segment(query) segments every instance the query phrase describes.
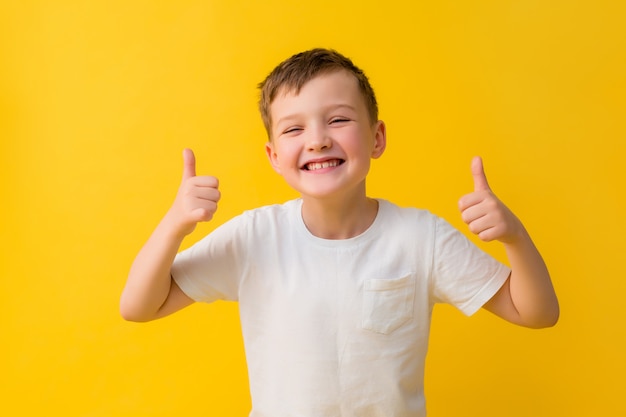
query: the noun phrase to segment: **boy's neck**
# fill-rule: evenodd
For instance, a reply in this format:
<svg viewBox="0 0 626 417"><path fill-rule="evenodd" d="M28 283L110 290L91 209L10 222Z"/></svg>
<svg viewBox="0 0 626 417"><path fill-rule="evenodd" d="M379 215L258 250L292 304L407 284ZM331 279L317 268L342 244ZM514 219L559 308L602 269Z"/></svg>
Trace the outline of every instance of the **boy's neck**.
<svg viewBox="0 0 626 417"><path fill-rule="evenodd" d="M302 217L307 229L315 236L325 239L337 240L355 237L366 231L374 221L378 212L378 200L368 198L364 193L358 197L352 196L345 196L335 199L317 199L303 196Z"/></svg>

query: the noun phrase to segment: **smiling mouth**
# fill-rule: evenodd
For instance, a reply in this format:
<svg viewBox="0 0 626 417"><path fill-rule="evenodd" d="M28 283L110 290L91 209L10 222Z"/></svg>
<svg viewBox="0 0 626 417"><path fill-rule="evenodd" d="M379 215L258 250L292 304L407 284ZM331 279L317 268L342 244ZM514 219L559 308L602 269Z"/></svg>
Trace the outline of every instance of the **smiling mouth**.
<svg viewBox="0 0 626 417"><path fill-rule="evenodd" d="M311 171L338 166L344 163L344 160L340 159L332 159L334 160L330 160L319 162L313 162L305 164L302 168L304 170Z"/></svg>

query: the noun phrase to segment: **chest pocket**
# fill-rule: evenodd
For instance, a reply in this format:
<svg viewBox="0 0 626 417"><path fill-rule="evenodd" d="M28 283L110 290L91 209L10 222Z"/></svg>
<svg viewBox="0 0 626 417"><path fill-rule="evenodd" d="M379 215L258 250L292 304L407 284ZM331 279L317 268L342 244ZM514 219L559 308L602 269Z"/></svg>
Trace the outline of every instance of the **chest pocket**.
<svg viewBox="0 0 626 417"><path fill-rule="evenodd" d="M389 334L411 319L413 315L413 308L415 296L415 281L410 275L399 278L391 279L371 279L364 282L364 294L362 314L362 328L384 334Z"/></svg>

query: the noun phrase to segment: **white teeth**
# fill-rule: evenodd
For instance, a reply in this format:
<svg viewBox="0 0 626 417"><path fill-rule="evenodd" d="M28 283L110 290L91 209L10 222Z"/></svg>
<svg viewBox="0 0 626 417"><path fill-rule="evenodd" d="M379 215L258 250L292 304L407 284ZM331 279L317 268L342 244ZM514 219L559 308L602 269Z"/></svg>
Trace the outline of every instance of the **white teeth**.
<svg viewBox="0 0 626 417"><path fill-rule="evenodd" d="M307 164L306 167L309 171L316 170L330 167L334 167L340 164L338 160L331 160L329 161L319 162L315 162Z"/></svg>

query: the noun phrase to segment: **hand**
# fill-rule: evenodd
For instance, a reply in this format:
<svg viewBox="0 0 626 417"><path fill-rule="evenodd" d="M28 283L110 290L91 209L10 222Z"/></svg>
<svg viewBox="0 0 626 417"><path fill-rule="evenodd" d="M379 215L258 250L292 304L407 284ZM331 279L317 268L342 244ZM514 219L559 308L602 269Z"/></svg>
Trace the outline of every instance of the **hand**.
<svg viewBox="0 0 626 417"><path fill-rule="evenodd" d="M217 209L217 203L220 198L220 193L218 189L219 184L217 178L209 176L196 176L196 165L194 153L190 148L183 151L183 159L184 163L182 181L174 202L167 215L168 219L172 222L175 230L183 236L190 234L195 229L197 222L207 221L211 220Z"/></svg>
<svg viewBox="0 0 626 417"><path fill-rule="evenodd" d="M463 196L459 202L459 208L464 222L468 225L471 232L477 235L481 240L486 241L498 240L504 243L513 243L523 234L524 228L519 220L493 193L490 188L485 175L481 157L475 157L472 161L471 170L474 183L474 192Z"/></svg>

